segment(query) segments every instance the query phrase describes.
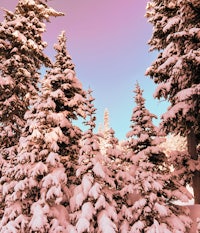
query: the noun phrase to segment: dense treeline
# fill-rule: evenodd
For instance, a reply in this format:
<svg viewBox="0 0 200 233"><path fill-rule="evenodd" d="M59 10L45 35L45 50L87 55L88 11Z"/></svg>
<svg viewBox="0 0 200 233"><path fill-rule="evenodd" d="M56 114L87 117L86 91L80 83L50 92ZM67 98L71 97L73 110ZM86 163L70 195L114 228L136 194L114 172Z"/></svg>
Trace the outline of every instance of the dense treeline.
<svg viewBox="0 0 200 233"><path fill-rule="evenodd" d="M64 15L49 7L46 0L19 0L14 12L6 11L4 19L0 24L0 176L0 233L13 233L48 232L83 233L88 232L119 233L160 233L189 232L192 223L188 208L177 205L177 201L186 202L193 198L185 186L192 185L196 204L200 204L200 171L198 149L200 133L199 125L200 61L199 57L200 33L200 3L196 0L163 1L153 0L148 3L146 16L153 27L153 35L149 42L151 49L159 51L159 56L146 72L158 86L155 92L155 98L165 98L170 104L168 111L163 114L159 128L153 124L154 115L146 107L141 86L137 82L134 89L134 107L132 112L130 129L124 142L120 144L113 129L107 125L100 133L95 133L96 110L91 90L84 90L76 74L74 65L66 47L66 36L64 30L58 37L58 41L54 47L56 53L54 62L44 54L44 48L48 45L42 39L46 21L52 16ZM186 147L168 150L165 140L169 133L184 136L187 140ZM84 133L76 124L76 120L81 117L86 127ZM39 72L42 65L46 66L46 74L42 79ZM108 111L105 119L108 121Z"/></svg>

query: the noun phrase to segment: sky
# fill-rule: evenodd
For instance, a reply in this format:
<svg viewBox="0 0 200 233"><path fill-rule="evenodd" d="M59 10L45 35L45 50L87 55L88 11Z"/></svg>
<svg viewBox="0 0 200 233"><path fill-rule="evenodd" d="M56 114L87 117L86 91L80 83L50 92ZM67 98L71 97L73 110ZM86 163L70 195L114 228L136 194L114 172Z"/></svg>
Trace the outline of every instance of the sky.
<svg viewBox="0 0 200 233"><path fill-rule="evenodd" d="M93 95L95 99L94 104L97 109L97 129L103 121L103 117L106 107L109 112L110 126L115 130L116 136L121 140L126 138L126 134L130 129L132 111L135 106L133 89L134 90L137 80L144 91L144 97L146 100L146 107L153 113L159 116L166 111L167 105L164 101L154 100L153 95L156 87L150 77L145 77L145 71L153 62L157 56L157 52L149 52L148 40L152 37L152 26L144 16L148 0L75 0L49 0L48 5L59 11L63 12L65 16L55 18L51 18L51 22L47 24L46 30L43 39L49 44L45 51L47 55L54 59L55 52L52 46L57 42L57 38L62 30L66 31L67 41L67 48L75 66L77 76L81 82L85 90L90 87L93 91ZM1 0L0 7L10 10L14 10L18 0ZM4 12L0 9L0 21L2 21ZM155 124L159 123L158 119Z"/></svg>

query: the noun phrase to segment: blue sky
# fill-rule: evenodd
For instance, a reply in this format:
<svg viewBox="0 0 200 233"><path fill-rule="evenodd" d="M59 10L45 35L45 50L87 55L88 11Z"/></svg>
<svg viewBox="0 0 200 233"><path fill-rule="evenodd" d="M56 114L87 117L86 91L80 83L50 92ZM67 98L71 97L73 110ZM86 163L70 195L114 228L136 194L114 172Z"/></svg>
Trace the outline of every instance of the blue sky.
<svg viewBox="0 0 200 233"><path fill-rule="evenodd" d="M91 87L95 100L94 104L97 109L97 128L103 121L103 116L105 108L109 109L110 121L110 126L116 131L116 136L120 139L124 139L126 134L129 130L131 114L134 106L133 89L137 80L144 90L144 96L146 100L146 107L153 113L159 116L166 110L166 103L161 101L156 100L152 97L155 90L155 86L152 80L144 75L146 70L156 58L157 54L150 52L147 43L151 37L152 31L152 27L144 16L147 0L103 0L99 1L89 0L52 0L47 4L60 11L65 12L65 16L51 19L51 23L47 23L47 31L44 36L44 40L49 44L46 52L53 60L55 53L53 49L53 44L57 42L57 37L63 29L66 31L67 39L67 47L72 59L76 66L76 70L77 76L83 85L84 89ZM0 7L6 8L10 10L13 10L18 1L16 0L9 1L5 0L1 0ZM3 20L3 11L0 11L0 20Z"/></svg>

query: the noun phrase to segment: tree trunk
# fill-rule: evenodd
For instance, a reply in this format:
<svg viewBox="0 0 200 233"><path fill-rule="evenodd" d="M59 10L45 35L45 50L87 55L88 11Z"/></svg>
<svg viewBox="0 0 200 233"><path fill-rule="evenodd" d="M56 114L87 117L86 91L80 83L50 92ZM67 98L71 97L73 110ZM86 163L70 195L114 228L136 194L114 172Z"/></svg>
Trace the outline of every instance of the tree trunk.
<svg viewBox="0 0 200 233"><path fill-rule="evenodd" d="M193 131L191 129L191 131L187 136L187 142L188 152L193 160L198 160L197 146L197 142L196 137ZM192 178L192 183L194 194L194 200L195 204L200 204L200 171L195 171Z"/></svg>

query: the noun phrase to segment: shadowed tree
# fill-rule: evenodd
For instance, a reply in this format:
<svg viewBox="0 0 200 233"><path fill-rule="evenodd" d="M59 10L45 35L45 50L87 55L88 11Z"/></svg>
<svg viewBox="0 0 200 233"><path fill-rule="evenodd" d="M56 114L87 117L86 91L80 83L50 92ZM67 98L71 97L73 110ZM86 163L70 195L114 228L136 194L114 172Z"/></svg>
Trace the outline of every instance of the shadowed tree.
<svg viewBox="0 0 200 233"><path fill-rule="evenodd" d="M200 138L200 113L200 100L199 96L200 90L200 81L199 77L200 69L200 55L199 51L200 41L200 3L198 0L162 1L153 0L148 3L146 15L149 21L153 26L153 35L149 42L152 50L159 50L159 56L151 66L147 70L146 74L150 76L158 86L155 92L155 97L159 99L163 98L171 102L167 112L162 117L162 129L167 133L173 132L175 134L180 134L187 137L187 142L188 152L191 159L196 164L196 168L190 171L193 176L192 180L193 186L195 203L200 204L200 182L199 161L197 148Z"/></svg>

